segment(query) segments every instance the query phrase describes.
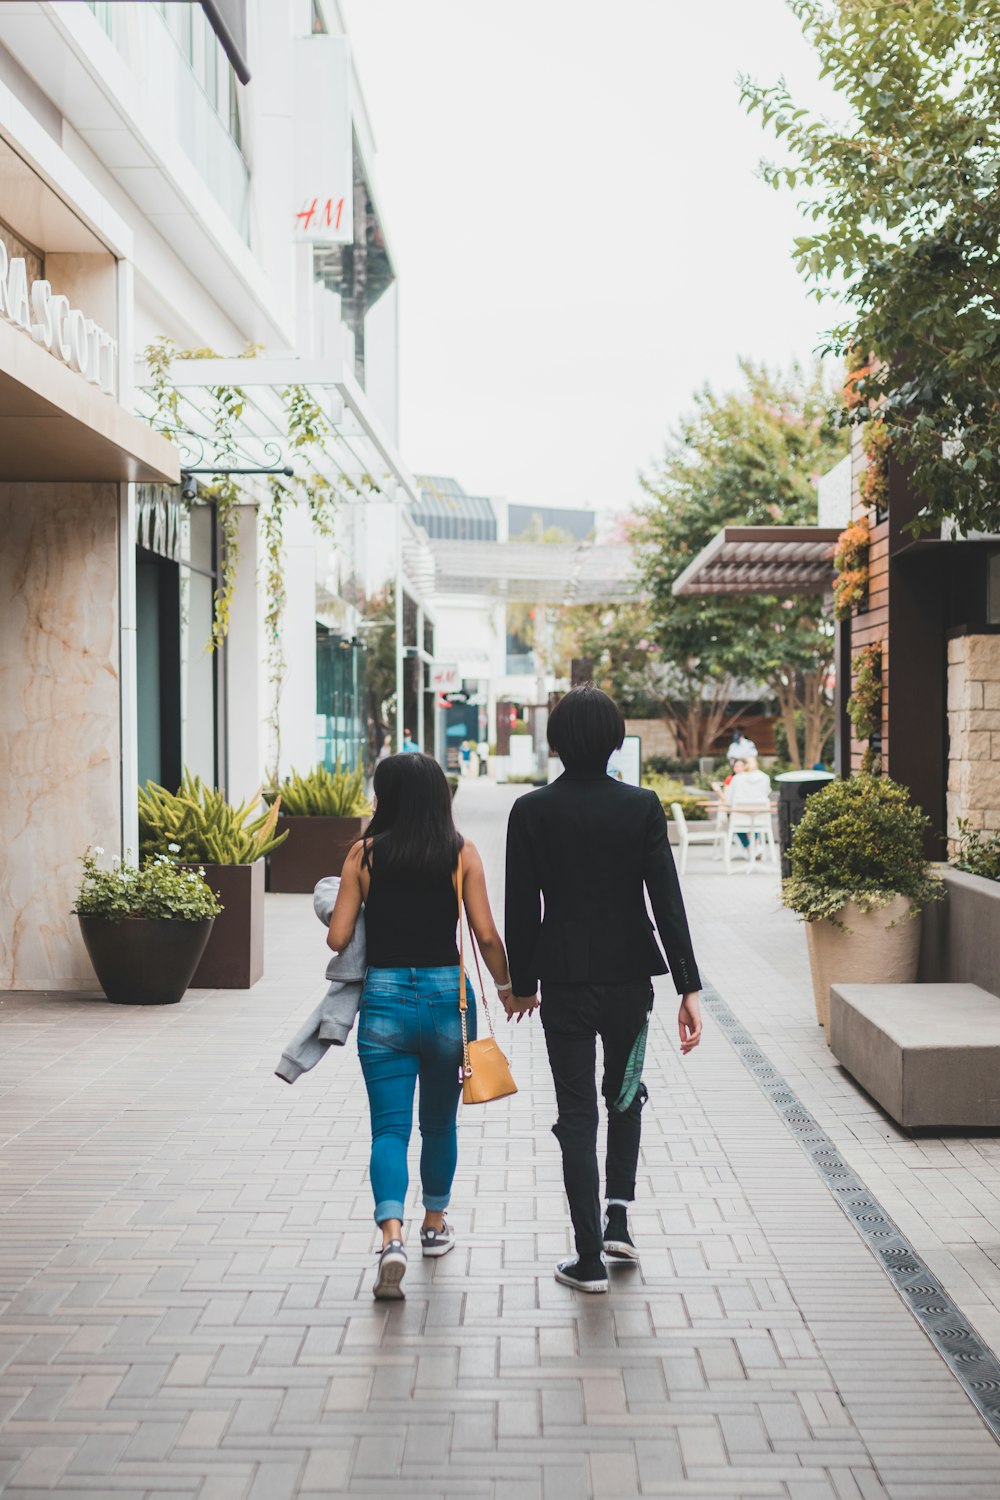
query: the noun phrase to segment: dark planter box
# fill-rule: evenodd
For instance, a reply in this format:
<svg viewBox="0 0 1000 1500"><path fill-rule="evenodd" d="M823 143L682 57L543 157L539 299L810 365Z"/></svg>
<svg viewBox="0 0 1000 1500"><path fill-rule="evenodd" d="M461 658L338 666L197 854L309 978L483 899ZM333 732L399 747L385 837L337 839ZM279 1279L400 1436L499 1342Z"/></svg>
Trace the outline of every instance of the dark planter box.
<svg viewBox="0 0 1000 1500"><path fill-rule="evenodd" d="M191 983L196 966L210 938L214 919L197 922L144 918L129 918L117 923L95 916L80 915L78 919L86 948L106 998L112 1003L148 1005L177 1003Z"/></svg>
<svg viewBox="0 0 1000 1500"><path fill-rule="evenodd" d="M248 865L203 864L206 883L217 893L224 909L216 919L214 929L191 983L194 988L217 988L250 989L262 977L264 964L264 860Z"/></svg>
<svg viewBox="0 0 1000 1500"><path fill-rule="evenodd" d="M308 817L279 815L276 832L289 831L288 839L269 855L270 875L269 889L274 893L312 893L317 883L324 877L340 875L348 850L360 838L370 819L367 815L359 817Z"/></svg>

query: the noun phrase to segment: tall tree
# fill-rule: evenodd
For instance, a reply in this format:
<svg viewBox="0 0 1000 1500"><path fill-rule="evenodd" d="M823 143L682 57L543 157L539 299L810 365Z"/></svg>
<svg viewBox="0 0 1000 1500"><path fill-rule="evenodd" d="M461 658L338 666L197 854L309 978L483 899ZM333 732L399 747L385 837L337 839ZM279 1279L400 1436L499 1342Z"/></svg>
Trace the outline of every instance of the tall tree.
<svg viewBox="0 0 1000 1500"><path fill-rule="evenodd" d="M673 581L723 526L815 523L817 478L847 450L818 367L807 372L796 366L783 377L745 360L741 365L745 390L720 396L707 387L696 395L693 410L681 420L656 468L642 480L648 496L634 538L648 602L651 642L656 648L655 678L683 755L704 754L727 724L728 707L740 685L768 684L787 723L792 756L798 755L794 723L796 709L805 715L807 756L817 757L829 727L832 629L821 599L723 595L677 598L672 591Z"/></svg>
<svg viewBox="0 0 1000 1500"><path fill-rule="evenodd" d="M788 0L829 77L844 98L846 121L840 125L797 107L784 82L769 87L743 79L742 98L790 149L790 161L763 166L772 185L806 189L804 207L818 227L795 242L795 261L819 294L832 289L846 302L846 315L830 334L831 349L856 356L856 397L851 422L882 421L894 456L906 462L925 507L916 524L929 530L950 517L962 532L1000 530L1000 108L1000 0Z"/></svg>

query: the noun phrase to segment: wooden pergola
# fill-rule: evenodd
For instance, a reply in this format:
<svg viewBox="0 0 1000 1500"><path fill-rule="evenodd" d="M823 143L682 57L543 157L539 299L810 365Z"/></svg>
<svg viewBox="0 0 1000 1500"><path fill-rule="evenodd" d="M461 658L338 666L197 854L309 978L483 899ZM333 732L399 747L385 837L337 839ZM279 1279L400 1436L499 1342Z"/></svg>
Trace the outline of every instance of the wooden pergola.
<svg viewBox="0 0 1000 1500"><path fill-rule="evenodd" d="M837 527L793 526L730 526L719 531L674 582L672 590L675 596L774 594L779 596L820 595L831 591L834 577L833 551L839 535Z"/></svg>

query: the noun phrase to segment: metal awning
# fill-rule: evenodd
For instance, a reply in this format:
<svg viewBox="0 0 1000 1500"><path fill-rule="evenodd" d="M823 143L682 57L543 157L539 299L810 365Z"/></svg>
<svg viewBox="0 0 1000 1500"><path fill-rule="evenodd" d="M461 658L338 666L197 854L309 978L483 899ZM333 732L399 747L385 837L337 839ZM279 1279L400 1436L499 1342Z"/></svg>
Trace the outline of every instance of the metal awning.
<svg viewBox="0 0 1000 1500"><path fill-rule="evenodd" d="M731 526L719 531L672 584L672 593L677 596L774 594L779 596L821 594L831 591L834 577L833 550L840 533L838 529L813 526Z"/></svg>
<svg viewBox="0 0 1000 1500"><path fill-rule="evenodd" d="M246 402L240 421L240 444L245 457L269 466L304 459L314 471L326 477L345 501L373 498L397 499L418 505L420 489L400 458L357 381L348 370L329 361L263 356L240 358L175 358L171 368L171 383L178 396L178 443L195 457L182 457L182 466L211 466L213 445L212 404L205 397L212 387L237 386L245 392ZM325 415L330 436L300 451L290 447L283 393L289 386L301 386ZM152 417L155 407L148 371L140 364L136 378L141 408ZM248 500L265 498L266 490L261 480L246 482ZM204 446L204 456L199 458L199 444Z"/></svg>
<svg viewBox="0 0 1000 1500"><path fill-rule="evenodd" d="M125 481L177 483L179 477L177 449L150 427L11 323L0 319L0 481L80 482Z"/></svg>
<svg viewBox="0 0 1000 1500"><path fill-rule="evenodd" d="M451 594L474 593L511 601L554 605L622 602L636 597L632 548L622 544L505 542L430 539L436 570L435 592Z"/></svg>

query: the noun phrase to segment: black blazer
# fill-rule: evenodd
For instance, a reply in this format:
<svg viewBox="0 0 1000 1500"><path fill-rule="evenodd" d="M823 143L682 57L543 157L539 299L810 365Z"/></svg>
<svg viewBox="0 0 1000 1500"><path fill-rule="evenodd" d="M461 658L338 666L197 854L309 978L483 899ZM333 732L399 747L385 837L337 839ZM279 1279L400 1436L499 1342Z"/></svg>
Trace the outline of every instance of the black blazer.
<svg viewBox="0 0 1000 1500"><path fill-rule="evenodd" d="M507 844L505 933L514 995L534 995L539 981L615 983L668 972L646 910L645 886L677 990L681 994L699 990L700 983L663 811L655 792L621 784L605 774L566 771L554 782L517 800L510 814Z"/></svg>

